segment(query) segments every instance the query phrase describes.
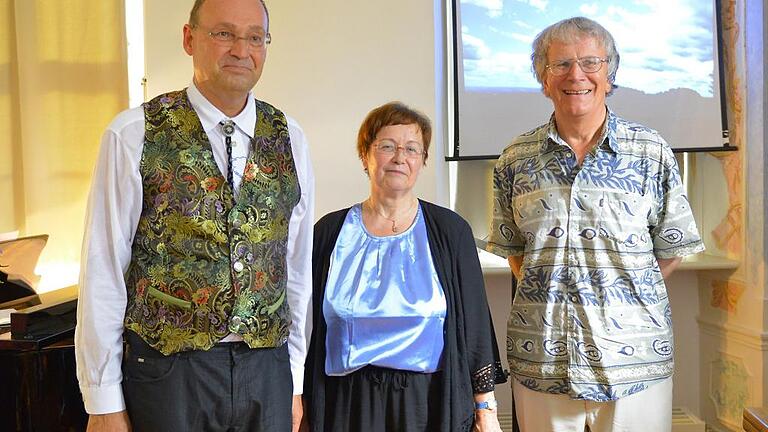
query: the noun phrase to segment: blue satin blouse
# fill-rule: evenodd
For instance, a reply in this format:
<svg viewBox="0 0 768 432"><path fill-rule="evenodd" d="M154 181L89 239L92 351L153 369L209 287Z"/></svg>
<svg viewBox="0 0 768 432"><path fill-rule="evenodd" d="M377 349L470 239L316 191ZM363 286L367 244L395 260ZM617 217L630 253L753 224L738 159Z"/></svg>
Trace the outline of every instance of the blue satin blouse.
<svg viewBox="0 0 768 432"><path fill-rule="evenodd" d="M368 365L404 370L429 373L439 370L443 348L443 329L447 308L444 293L437 276L429 247L425 224L420 205L413 225L401 234L378 238L367 231L362 221L361 204L351 207L347 215L333 251L323 304L323 313L327 325L325 370L327 375L336 376L346 375Z"/></svg>

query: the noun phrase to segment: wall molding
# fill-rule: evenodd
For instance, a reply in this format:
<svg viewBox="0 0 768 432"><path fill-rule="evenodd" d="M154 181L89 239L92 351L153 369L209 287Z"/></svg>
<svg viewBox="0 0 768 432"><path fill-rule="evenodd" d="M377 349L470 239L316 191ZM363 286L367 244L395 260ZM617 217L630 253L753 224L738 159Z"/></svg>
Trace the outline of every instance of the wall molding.
<svg viewBox="0 0 768 432"><path fill-rule="evenodd" d="M741 345L748 348L758 350L763 352L768 351L768 331L762 331L743 326L744 325L717 322L698 317L697 320L701 332L710 336L720 337Z"/></svg>
<svg viewBox="0 0 768 432"><path fill-rule="evenodd" d="M741 424L743 410L749 403L753 389L751 385L753 375L746 369L744 358L740 356L735 356L720 350L719 357L709 363L710 378L709 383L709 398L715 409L715 415L719 422L736 431Z"/></svg>
<svg viewBox="0 0 768 432"><path fill-rule="evenodd" d="M721 6L721 17L723 48L722 53L725 70L726 89L726 101L728 112L728 124L729 144L743 150L739 152L715 152L709 153L721 162L728 189L728 209L723 219L712 232L717 248L728 253L729 258L739 259L744 253L744 207L743 203L744 193L743 176L745 133L745 122L744 101L745 85L738 66L743 64L744 54L739 44L742 43L742 31L739 19L739 11L736 0L725 0Z"/></svg>

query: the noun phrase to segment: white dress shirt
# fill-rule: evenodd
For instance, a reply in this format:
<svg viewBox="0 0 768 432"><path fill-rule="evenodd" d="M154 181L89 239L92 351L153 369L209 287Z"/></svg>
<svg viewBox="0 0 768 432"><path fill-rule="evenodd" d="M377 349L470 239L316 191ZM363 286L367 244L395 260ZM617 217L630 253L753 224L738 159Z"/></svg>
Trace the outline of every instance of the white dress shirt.
<svg viewBox="0 0 768 432"><path fill-rule="evenodd" d="M122 339L127 298L124 275L130 263L133 239L142 210L143 185L139 170L144 142L145 123L143 107L139 107L122 112L114 119L103 135L89 198L81 261L80 292L75 337L77 374L87 413L95 414L123 411L125 406L121 385ZM300 126L292 118L287 118L293 156L301 189L301 197L290 218L287 255L287 298L292 319L288 341L294 394L303 394L304 363L311 326L311 256L314 214L314 178L310 161L308 143ZM209 102L191 83L186 92L209 138L217 165L225 178L228 167L225 138L218 123L229 118ZM237 126L232 139L233 178L236 194L240 184L256 119L254 98L250 94L243 112L231 119ZM238 335L229 335L225 340L237 340Z"/></svg>

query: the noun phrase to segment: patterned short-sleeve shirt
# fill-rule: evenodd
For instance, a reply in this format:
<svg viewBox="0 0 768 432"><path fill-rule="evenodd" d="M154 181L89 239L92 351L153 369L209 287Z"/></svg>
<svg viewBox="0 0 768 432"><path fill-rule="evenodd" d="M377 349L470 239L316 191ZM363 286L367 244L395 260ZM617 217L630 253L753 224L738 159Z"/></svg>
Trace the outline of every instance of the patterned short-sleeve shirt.
<svg viewBox="0 0 768 432"><path fill-rule="evenodd" d="M638 392L672 375L674 349L670 305L657 259L679 257L703 251L704 247L695 224L672 150L656 131L620 118L609 110L601 137L579 166L571 148L558 136L553 119L548 123L515 139L503 152L494 170L494 209L488 251L505 257L524 255L522 273L509 317L507 347L510 368L517 380L530 389L594 401L614 400Z"/></svg>

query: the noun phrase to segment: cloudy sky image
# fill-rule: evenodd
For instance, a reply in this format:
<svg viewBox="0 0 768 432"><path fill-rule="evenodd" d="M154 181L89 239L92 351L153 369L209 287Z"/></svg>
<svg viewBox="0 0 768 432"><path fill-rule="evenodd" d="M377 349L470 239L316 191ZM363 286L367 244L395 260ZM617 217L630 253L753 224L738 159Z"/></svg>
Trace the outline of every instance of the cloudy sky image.
<svg viewBox="0 0 768 432"><path fill-rule="evenodd" d="M541 88L532 74L530 56L532 39L545 27L564 18L581 15L595 20L603 25L615 37L621 61L615 84L649 94L657 94L681 88L689 89L704 97L713 97L714 84L713 2L704 0L598 0L577 2L572 0L460 0L461 40L463 51L464 84L467 90L495 90L504 89L537 91Z"/></svg>

